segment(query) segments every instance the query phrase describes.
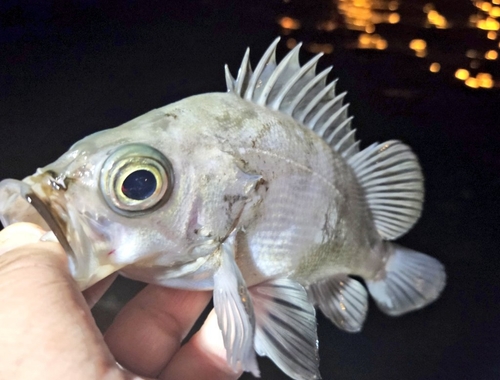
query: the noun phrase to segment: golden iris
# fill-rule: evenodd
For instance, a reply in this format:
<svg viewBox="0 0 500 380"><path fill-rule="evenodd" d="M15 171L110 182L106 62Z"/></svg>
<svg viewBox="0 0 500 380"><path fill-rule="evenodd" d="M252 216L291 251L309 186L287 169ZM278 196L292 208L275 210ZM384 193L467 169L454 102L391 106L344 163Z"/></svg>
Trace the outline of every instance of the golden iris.
<svg viewBox="0 0 500 380"><path fill-rule="evenodd" d="M171 163L161 152L149 146L142 144L128 144L118 148L106 159L101 170L100 185L103 196L110 207L116 212L130 216L139 215L147 211L151 211L162 205L169 198L173 185L174 176Z"/></svg>

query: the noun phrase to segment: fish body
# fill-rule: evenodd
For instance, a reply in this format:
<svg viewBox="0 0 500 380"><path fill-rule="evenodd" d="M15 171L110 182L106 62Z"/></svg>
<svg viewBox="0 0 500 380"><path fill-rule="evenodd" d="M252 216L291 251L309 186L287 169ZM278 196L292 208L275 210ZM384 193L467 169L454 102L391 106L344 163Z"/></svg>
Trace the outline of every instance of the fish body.
<svg viewBox="0 0 500 380"><path fill-rule="evenodd" d="M345 273L346 268L358 275L369 275L374 269L364 264L370 255L372 247L380 240L372 223L351 169L342 157L311 131L302 127L290 117L263 107L259 107L229 93L195 96L160 109L169 119L162 128L180 136L174 143L179 152L168 152L175 166L179 166L178 172L193 173L178 180L187 182L178 188L187 188L189 181L194 191L179 191L180 201L192 196L187 207L193 211L179 224L187 227L177 239L186 245L177 249L182 251L193 245L206 244L224 240L237 227L240 232L237 236L236 260L248 286L276 277L291 277L307 285L338 272ZM200 126L193 127L190 134L183 132L185 125ZM172 210L178 210L185 207L172 201ZM183 109L189 109L189 116L183 116ZM159 220L166 220L168 216L159 214ZM207 235L212 238L203 244ZM240 119L234 119L233 114L239 115ZM197 143L193 150L193 140ZM356 213L349 210L359 209Z"/></svg>
<svg viewBox="0 0 500 380"><path fill-rule="evenodd" d="M213 93L194 96L152 111L121 126L93 134L75 144L63 157L21 181L5 180L0 183L0 214L3 225L19 221L31 221L51 229L69 254L72 273L82 290L116 270L129 278L170 287L214 291L214 302L230 365L258 374L255 353L268 356L293 379L319 379L315 305L342 330L360 331L367 312L368 295L364 286L349 275L362 276L378 306L387 314L398 315L422 307L436 299L445 285L443 265L429 256L389 243L410 229L420 215L423 198L423 181L418 161L409 148L397 141L374 144L360 151L342 95L335 95L335 82L325 84L327 71L315 75L317 57L300 67L297 46L278 65L274 59L276 40L252 73L247 52L236 80L226 68L227 93Z"/></svg>

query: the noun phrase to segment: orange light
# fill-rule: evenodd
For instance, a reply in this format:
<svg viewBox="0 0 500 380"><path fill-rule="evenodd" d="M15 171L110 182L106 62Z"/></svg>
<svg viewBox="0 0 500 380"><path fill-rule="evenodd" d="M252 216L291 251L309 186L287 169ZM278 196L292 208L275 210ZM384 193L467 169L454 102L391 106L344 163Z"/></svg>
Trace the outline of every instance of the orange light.
<svg viewBox="0 0 500 380"><path fill-rule="evenodd" d="M468 79L470 75L468 70L464 69L458 69L455 73L455 77L460 80L466 80Z"/></svg>
<svg viewBox="0 0 500 380"><path fill-rule="evenodd" d="M436 19L434 18L439 17L439 13L436 10L432 9L433 10L429 10L428 15L429 16L427 16L429 20L432 19Z"/></svg>
<svg viewBox="0 0 500 380"><path fill-rule="evenodd" d="M287 29L296 30L301 28L301 24L299 20L290 17L284 16L286 17L281 17L278 21L278 22L282 28Z"/></svg>
<svg viewBox="0 0 500 380"><path fill-rule="evenodd" d="M497 32L493 31L488 31L487 36L488 39L493 40L497 39Z"/></svg>
<svg viewBox="0 0 500 380"><path fill-rule="evenodd" d="M430 72L435 73L439 72L441 68L441 65L439 63L435 62L434 62L430 65L429 70Z"/></svg>
<svg viewBox="0 0 500 380"><path fill-rule="evenodd" d="M377 34L373 34L361 33L358 37L358 48L367 49L373 49L384 50L387 48L388 44L387 40L382 37L381 35Z"/></svg>
<svg viewBox="0 0 500 380"><path fill-rule="evenodd" d="M472 88L478 88L479 86L479 84L476 78L472 77L470 77L465 81L465 85Z"/></svg>
<svg viewBox="0 0 500 380"><path fill-rule="evenodd" d="M492 4L486 1L484 1L479 4L478 4L480 9L485 12L489 12L492 8Z"/></svg>
<svg viewBox="0 0 500 380"><path fill-rule="evenodd" d="M337 7L339 12L343 17L347 29L352 30L369 33L374 33L375 31L374 25L382 23L388 23L395 24L400 21L400 15L392 14L399 8L400 0L339 0Z"/></svg>
<svg viewBox="0 0 500 380"><path fill-rule="evenodd" d="M448 27L448 23L445 17L437 12L436 10L430 10L427 15L428 22L438 28L444 29Z"/></svg>
<svg viewBox="0 0 500 380"><path fill-rule="evenodd" d="M485 53L485 58L488 60L496 60L498 57L498 52L495 50L490 50Z"/></svg>
<svg viewBox="0 0 500 380"><path fill-rule="evenodd" d="M380 39L376 41L375 45L376 49L381 50L385 50L388 46L387 40L383 39Z"/></svg>
<svg viewBox="0 0 500 380"><path fill-rule="evenodd" d="M477 26L479 29L486 30L496 31L500 29L500 23L496 20L490 17L487 18L483 20L479 20L477 23Z"/></svg>
<svg viewBox="0 0 500 380"><path fill-rule="evenodd" d="M479 86L483 88L492 88L494 83L492 79L488 80L487 79L485 80L478 81Z"/></svg>
<svg viewBox="0 0 500 380"><path fill-rule="evenodd" d="M370 45L371 41L371 37L369 34L361 33L358 37L358 44L365 46L366 46Z"/></svg>
<svg viewBox="0 0 500 380"><path fill-rule="evenodd" d="M489 14L490 16L496 18L496 17L500 17L500 7L495 7L497 6L490 8Z"/></svg>
<svg viewBox="0 0 500 380"><path fill-rule="evenodd" d="M492 3L496 5L500 5L500 0L492 0Z"/></svg>
<svg viewBox="0 0 500 380"><path fill-rule="evenodd" d="M400 15L398 13L392 12L394 13L390 13L387 19L390 24L397 24L400 20Z"/></svg>
<svg viewBox="0 0 500 380"><path fill-rule="evenodd" d="M479 87L484 88L492 88L494 83L492 78L491 74L487 73L478 73L477 76L476 76Z"/></svg>
<svg viewBox="0 0 500 380"><path fill-rule="evenodd" d="M417 51L425 50L427 46L426 41L421 39L414 39L410 41L409 45L410 49Z"/></svg>
<svg viewBox="0 0 500 380"><path fill-rule="evenodd" d="M479 72L476 77L479 80L492 79L492 75L489 73Z"/></svg>
<svg viewBox="0 0 500 380"><path fill-rule="evenodd" d="M365 26L365 32L368 33L374 33L375 29L375 26L374 25L370 23Z"/></svg>

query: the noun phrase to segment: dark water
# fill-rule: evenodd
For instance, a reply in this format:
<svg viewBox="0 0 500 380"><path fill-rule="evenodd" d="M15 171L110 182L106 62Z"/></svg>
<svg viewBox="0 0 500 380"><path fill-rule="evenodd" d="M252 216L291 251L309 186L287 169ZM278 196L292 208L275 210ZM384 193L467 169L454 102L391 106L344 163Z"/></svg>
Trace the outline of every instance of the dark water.
<svg viewBox="0 0 500 380"><path fill-rule="evenodd" d="M364 330L358 334L343 333L319 316L321 371L324 379L500 379L500 243L499 239L500 211L500 88L499 45L497 3L439 0L432 6L420 1L349 1L333 2L317 0L263 1L236 2L227 0L172 1L51 1L50 5L8 0L0 4L0 178L21 178L58 157L74 142L92 132L118 125L147 111L193 94L224 90L223 64L228 62L234 73L247 46L252 48L254 62L276 35L284 36L277 55L281 56L298 41L304 41L303 60L322 50L326 55L320 62L319 70L333 63L340 90L349 90L347 97L359 136L366 144L397 138L409 144L419 156L426 178L426 205L421 221L399 242L438 258L447 266L448 285L441 299L430 307L400 318L387 318L372 303ZM118 306L140 287L121 279L94 312L100 326L108 324ZM261 369L263 379L283 379L287 378L265 359Z"/></svg>

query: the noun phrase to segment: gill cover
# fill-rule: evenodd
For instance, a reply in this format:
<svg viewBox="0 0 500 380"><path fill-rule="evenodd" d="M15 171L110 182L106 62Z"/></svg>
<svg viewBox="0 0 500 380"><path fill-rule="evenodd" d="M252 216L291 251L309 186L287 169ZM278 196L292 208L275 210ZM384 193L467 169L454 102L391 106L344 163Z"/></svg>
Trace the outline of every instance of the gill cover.
<svg viewBox="0 0 500 380"><path fill-rule="evenodd" d="M143 144L135 143L121 146L114 151L105 161L101 170L99 183L102 194L106 202L113 211L126 216L138 216L156 209L166 202L171 194L174 183L174 173L171 163L161 152L150 146Z"/></svg>

